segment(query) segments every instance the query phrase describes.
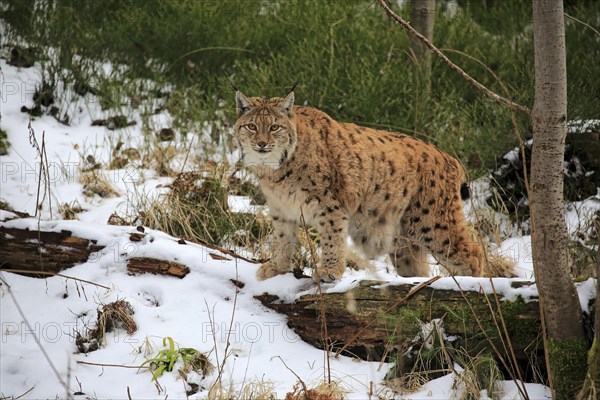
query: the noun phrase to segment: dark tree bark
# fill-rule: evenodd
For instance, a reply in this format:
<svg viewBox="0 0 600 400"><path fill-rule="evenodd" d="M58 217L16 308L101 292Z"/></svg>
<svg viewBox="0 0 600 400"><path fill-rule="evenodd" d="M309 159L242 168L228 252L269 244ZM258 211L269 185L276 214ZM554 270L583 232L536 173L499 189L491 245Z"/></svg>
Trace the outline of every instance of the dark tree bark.
<svg viewBox="0 0 600 400"><path fill-rule="evenodd" d="M576 291L570 278L567 248L567 232L564 214L563 183L563 165L565 142L567 130L567 112L566 57L563 0L533 0L534 57L535 61L535 97L532 118L534 135L532 152L530 197L532 217L532 241L535 272L547 333L547 358L549 362L551 383L555 391L555 398L572 398L582 382L585 369L585 354L586 346L582 324L582 315Z"/></svg>

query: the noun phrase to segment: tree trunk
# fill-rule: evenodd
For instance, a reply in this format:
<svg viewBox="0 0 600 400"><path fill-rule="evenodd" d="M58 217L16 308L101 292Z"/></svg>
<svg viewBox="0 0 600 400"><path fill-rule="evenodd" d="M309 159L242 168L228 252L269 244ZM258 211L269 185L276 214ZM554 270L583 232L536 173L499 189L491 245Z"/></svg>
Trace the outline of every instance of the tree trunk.
<svg viewBox="0 0 600 400"><path fill-rule="evenodd" d="M411 26L423 35L431 42L433 42L436 0L411 0L410 5L410 22ZM410 34L410 47L416 58L421 78L423 91L425 94L429 94L431 87L431 62L432 56L431 52L422 41Z"/></svg>
<svg viewBox="0 0 600 400"><path fill-rule="evenodd" d="M534 132L531 167L532 240L535 272L547 333L547 357L549 361L551 384L555 391L555 398L573 398L575 392L581 384L585 370L585 358L586 344L582 327L582 315L576 291L570 279L567 251L567 233L564 214L563 187L563 163L567 123L566 56L563 5L562 0L533 0L533 16L535 71L535 97L532 118Z"/></svg>

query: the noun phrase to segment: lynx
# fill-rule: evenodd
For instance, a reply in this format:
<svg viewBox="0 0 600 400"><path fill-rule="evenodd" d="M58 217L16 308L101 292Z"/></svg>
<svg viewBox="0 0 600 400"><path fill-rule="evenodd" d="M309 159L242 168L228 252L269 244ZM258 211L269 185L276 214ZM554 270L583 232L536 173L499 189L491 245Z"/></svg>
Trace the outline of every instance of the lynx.
<svg viewBox="0 0 600 400"><path fill-rule="evenodd" d="M250 98L236 90L236 106L238 118L234 127L234 137L240 147L244 164L258 179L272 216L273 228L272 258L257 270L257 279L262 280L291 271L297 228L301 221L316 228L320 236L321 262L314 272L312 279L330 282L342 276L346 266L346 239L348 235L367 258L372 258L388 253L399 276L428 276L429 270L426 254L431 254L452 274L481 276L484 256L481 246L471 240L464 221L460 191L464 171L456 160L433 146L403 134L377 130L350 123L337 122L324 112L308 106L295 106L293 90L284 98Z"/></svg>

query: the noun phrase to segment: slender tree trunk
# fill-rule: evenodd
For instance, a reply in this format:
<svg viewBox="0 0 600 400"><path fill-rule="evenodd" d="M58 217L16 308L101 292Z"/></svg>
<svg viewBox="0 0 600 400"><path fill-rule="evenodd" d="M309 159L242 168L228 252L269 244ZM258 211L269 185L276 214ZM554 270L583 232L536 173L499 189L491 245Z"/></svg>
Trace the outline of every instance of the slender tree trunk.
<svg viewBox="0 0 600 400"><path fill-rule="evenodd" d="M410 5L410 23L412 27L424 36L431 42L433 42L436 0L411 0ZM414 36L410 34L410 47L416 58L422 78L424 92L428 94L431 88L431 65L432 53L422 41Z"/></svg>
<svg viewBox="0 0 600 400"><path fill-rule="evenodd" d="M534 133L531 168L531 201L533 229L532 236L535 273L547 331L547 357L556 398L563 399L573 398L576 391L581 385L585 371L585 357L586 345L581 321L582 315L576 291L570 277L567 250L567 231L564 216L563 181L563 167L567 114L566 61L563 0L533 0L534 53L535 59L535 97L532 117Z"/></svg>

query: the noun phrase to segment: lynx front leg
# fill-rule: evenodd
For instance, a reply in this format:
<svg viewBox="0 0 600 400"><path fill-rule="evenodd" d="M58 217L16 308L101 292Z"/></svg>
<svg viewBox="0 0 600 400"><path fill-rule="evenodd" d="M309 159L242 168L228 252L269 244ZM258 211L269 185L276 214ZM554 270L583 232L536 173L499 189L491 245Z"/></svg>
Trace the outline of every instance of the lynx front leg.
<svg viewBox="0 0 600 400"><path fill-rule="evenodd" d="M347 219L338 207L327 207L322 213L317 229L321 240L322 258L320 265L318 265L313 274L313 278L316 282L320 281L331 282L342 277L346 265L345 248L345 244L348 228L348 224Z"/></svg>
<svg viewBox="0 0 600 400"><path fill-rule="evenodd" d="M277 216L273 216L273 240L271 246L271 259L259 268L256 275L258 280L264 280L274 276L286 273L292 270L292 258L294 253L296 240L296 223L290 221L286 221Z"/></svg>

